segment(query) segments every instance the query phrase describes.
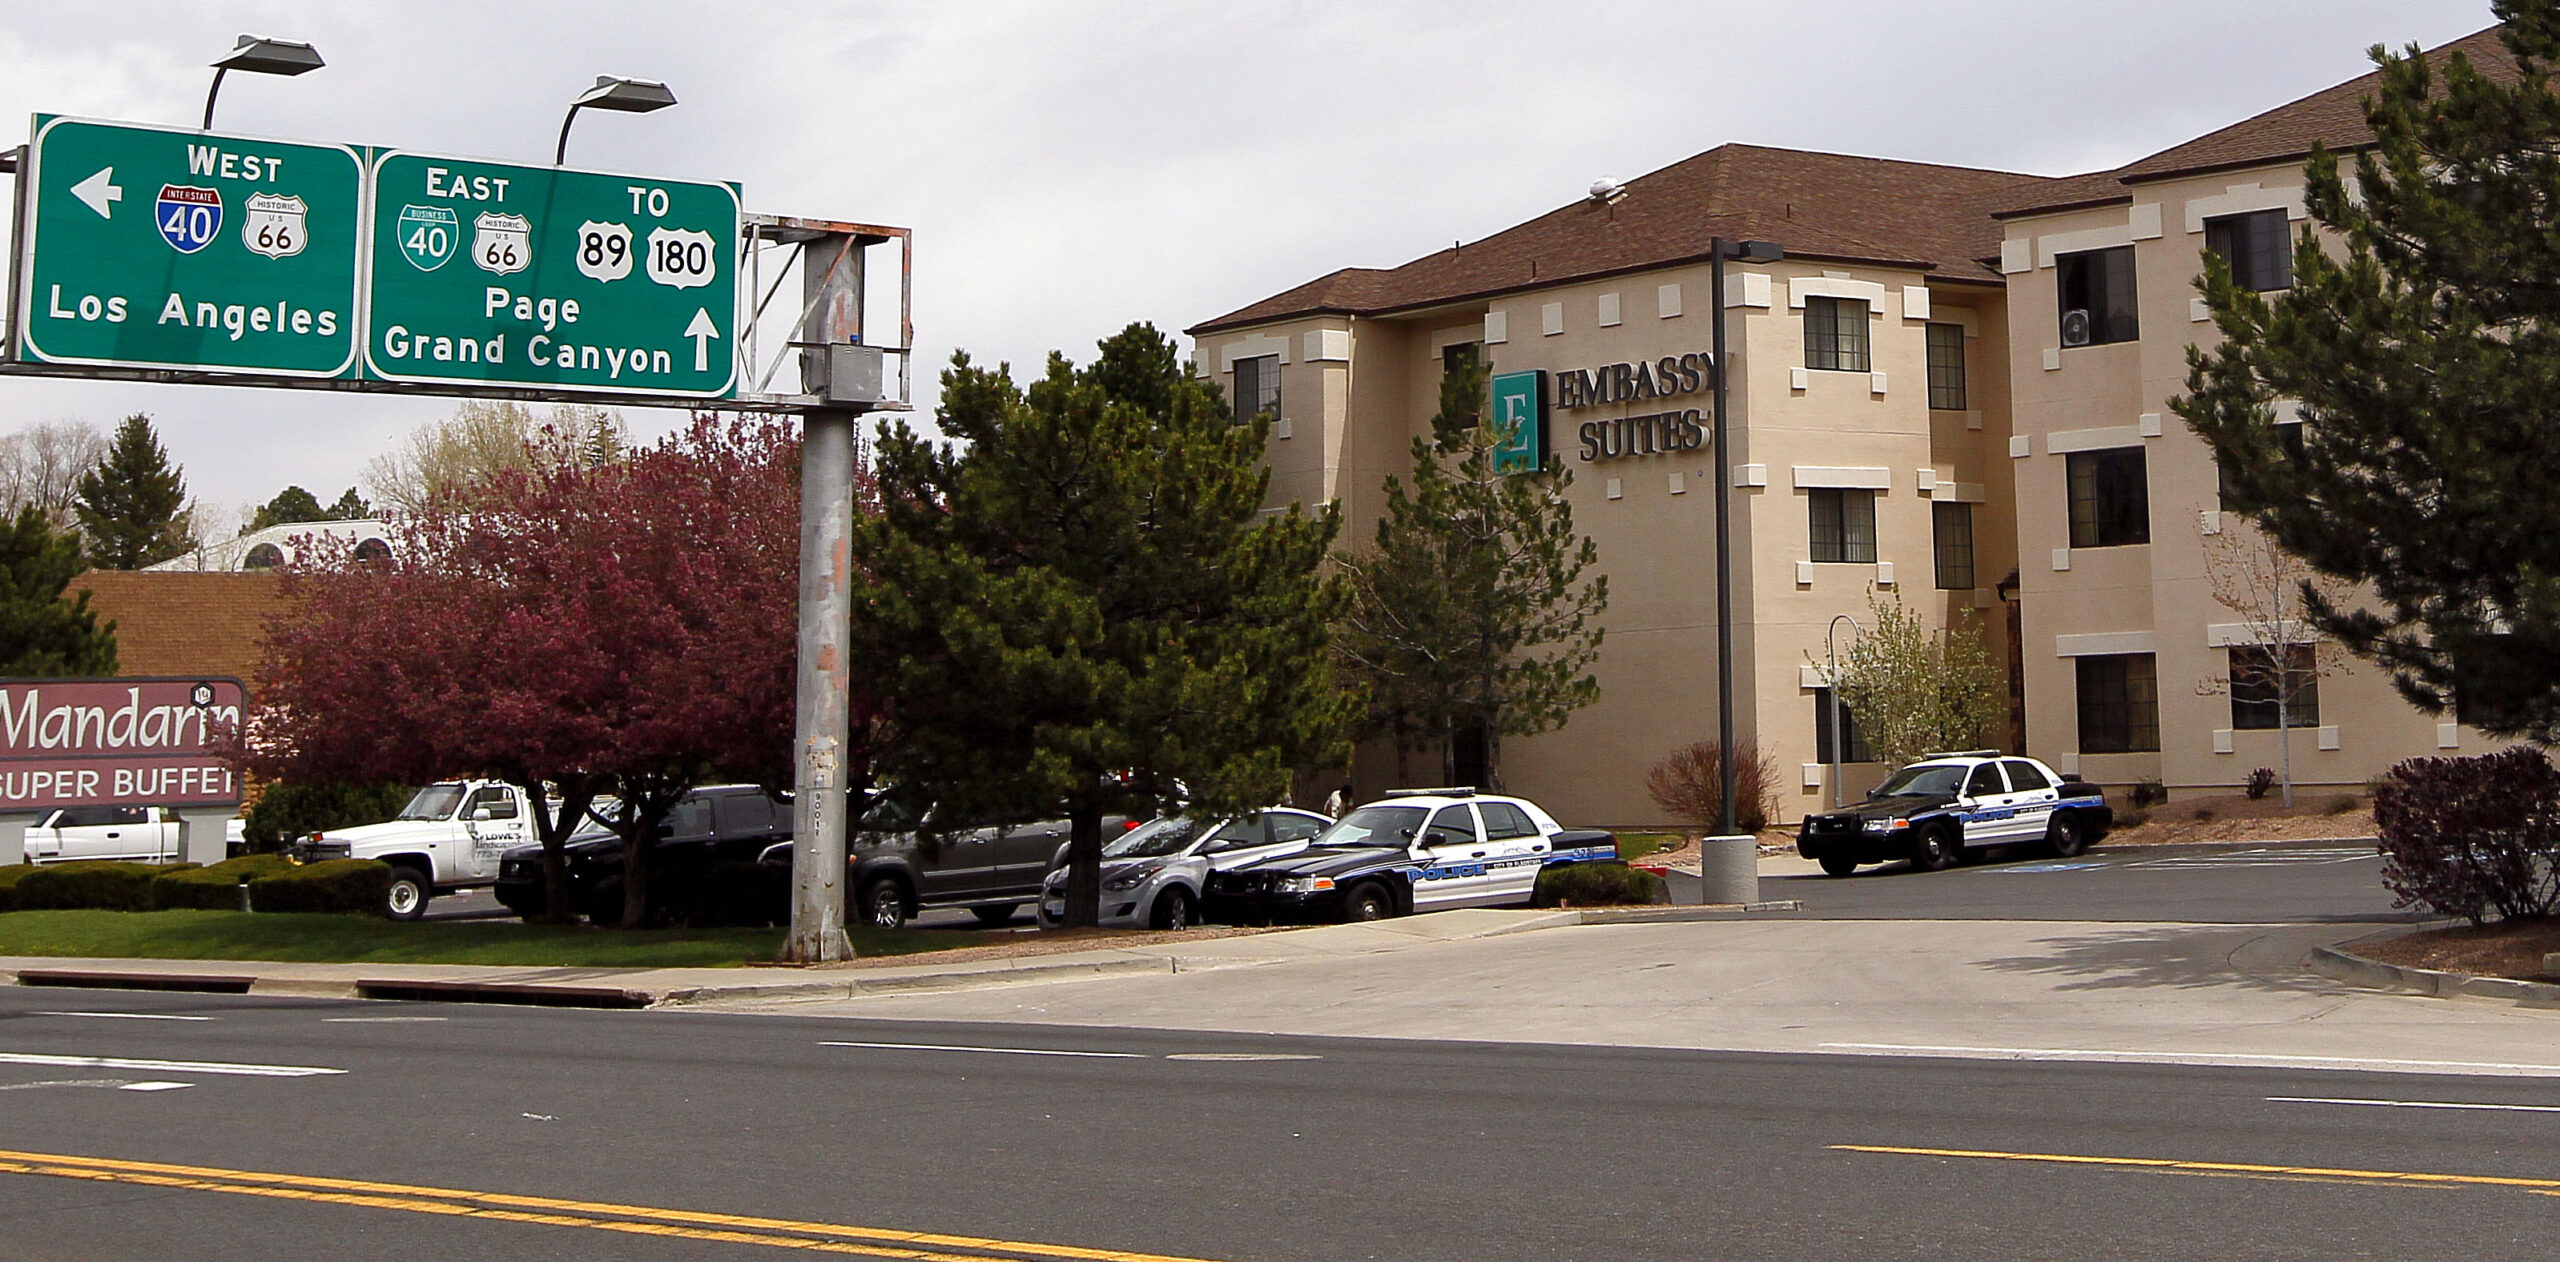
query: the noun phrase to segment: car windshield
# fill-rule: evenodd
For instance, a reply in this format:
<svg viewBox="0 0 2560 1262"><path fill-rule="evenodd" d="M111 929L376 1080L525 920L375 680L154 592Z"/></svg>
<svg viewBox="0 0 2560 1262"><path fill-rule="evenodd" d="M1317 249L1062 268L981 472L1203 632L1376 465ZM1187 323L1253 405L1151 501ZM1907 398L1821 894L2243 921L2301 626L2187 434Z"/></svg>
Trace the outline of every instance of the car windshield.
<svg viewBox="0 0 2560 1262"><path fill-rule="evenodd" d="M458 784L433 784L419 791L395 818L401 820L442 820L450 818L463 799L465 788Z"/></svg>
<svg viewBox="0 0 2560 1262"><path fill-rule="evenodd" d="M1128 831L1104 847L1103 854L1106 859L1126 859L1160 857L1175 854L1189 845L1202 831L1202 825L1183 817L1162 817Z"/></svg>
<svg viewBox="0 0 2560 1262"><path fill-rule="evenodd" d="M1958 793L1968 770L1967 766L1954 764L1925 764L1905 768L1890 778L1870 796L1878 798L1908 796L1950 796Z"/></svg>
<svg viewBox="0 0 2560 1262"><path fill-rule="evenodd" d="M1371 846L1404 847L1422 828L1426 813L1423 808L1411 806L1374 806L1356 809L1317 834L1308 844L1321 848L1345 848Z"/></svg>

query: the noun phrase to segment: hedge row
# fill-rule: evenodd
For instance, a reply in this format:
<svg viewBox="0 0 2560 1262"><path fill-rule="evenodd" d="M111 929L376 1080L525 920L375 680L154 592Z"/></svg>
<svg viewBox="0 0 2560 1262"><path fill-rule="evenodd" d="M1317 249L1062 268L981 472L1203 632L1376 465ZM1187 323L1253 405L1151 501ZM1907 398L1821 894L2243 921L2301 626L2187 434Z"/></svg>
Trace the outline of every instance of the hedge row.
<svg viewBox="0 0 2560 1262"><path fill-rule="evenodd" d="M1645 905L1669 902L1664 881L1652 873L1617 862L1589 862L1548 867L1541 872L1534 889L1532 905L1538 907L1578 906Z"/></svg>
<svg viewBox="0 0 2560 1262"><path fill-rule="evenodd" d="M225 861L210 867L182 864L168 866L96 861L37 866L20 864L0 868L0 911L53 909L142 911L172 909L239 910L241 884L248 884L252 909L261 912L325 912L349 914L381 914L389 883L389 867L374 861L337 860L299 867L277 855L256 855Z"/></svg>

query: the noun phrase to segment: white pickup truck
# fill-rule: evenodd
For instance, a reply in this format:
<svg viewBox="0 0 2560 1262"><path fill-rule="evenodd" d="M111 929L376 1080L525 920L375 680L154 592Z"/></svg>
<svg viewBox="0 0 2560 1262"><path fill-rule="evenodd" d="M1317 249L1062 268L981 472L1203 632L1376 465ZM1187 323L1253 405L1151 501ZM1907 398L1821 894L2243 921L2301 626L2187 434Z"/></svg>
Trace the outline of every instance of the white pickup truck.
<svg viewBox="0 0 2560 1262"><path fill-rule="evenodd" d="M181 852L182 825L177 812L167 807L104 805L58 808L26 830L22 856L29 865L91 860L173 862Z"/></svg>
<svg viewBox="0 0 2560 1262"><path fill-rule="evenodd" d="M384 823L323 830L293 844L292 855L305 863L336 858L379 860L394 869L384 911L394 920L419 920L432 897L495 884L504 851L536 841L532 810L521 791L503 782L474 780L435 783L420 790L393 820Z"/></svg>

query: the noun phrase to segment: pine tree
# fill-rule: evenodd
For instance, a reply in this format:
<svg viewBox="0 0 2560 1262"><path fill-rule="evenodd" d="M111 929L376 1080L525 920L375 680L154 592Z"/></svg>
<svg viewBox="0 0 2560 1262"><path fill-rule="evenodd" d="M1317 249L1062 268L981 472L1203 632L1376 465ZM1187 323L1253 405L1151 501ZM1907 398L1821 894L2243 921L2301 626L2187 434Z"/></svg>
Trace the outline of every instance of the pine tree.
<svg viewBox="0 0 2560 1262"><path fill-rule="evenodd" d="M194 547L182 472L170 462L146 414L134 414L120 424L99 464L80 479L75 492L75 511L93 565L101 569L134 570L174 557Z"/></svg>
<svg viewBox="0 0 2560 1262"><path fill-rule="evenodd" d="M356 487L350 486L337 501L325 510L323 520L352 521L370 519L373 515L373 506L360 496Z"/></svg>
<svg viewBox="0 0 2560 1262"><path fill-rule="evenodd" d="M2294 248L2292 287L2271 297L2238 287L2225 261L2208 253L2201 288L2226 341L2216 350L2190 350L2188 396L2172 403L2226 468L2226 503L2318 572L2364 588L2362 600L2344 605L2306 583L2302 605L2309 625L2380 664L2411 703L2501 735L2560 740L2560 538L2549 513L2560 493L2560 263L2560 105L2547 74L2560 52L2560 2L2500 0L2501 38L2517 60L2514 80L2483 73L2458 52L2431 65L2415 46L2396 56L2375 47L2381 85L2366 109L2377 143L2356 155L2351 193L2336 155L2316 149L2308 163L2305 205L2333 242L2305 233ZM2278 399L2298 404L2299 428L2275 424Z"/></svg>
<svg viewBox="0 0 2560 1262"><path fill-rule="evenodd" d="M239 532L244 535L279 525L324 521L328 515L311 493L298 485L291 485L256 511Z"/></svg>
<svg viewBox="0 0 2560 1262"><path fill-rule="evenodd" d="M1348 711L1328 669L1327 645L1340 587L1321 573L1336 522L1331 513L1263 514L1265 421L1236 425L1214 389L1194 379L1168 339L1142 323L1102 342L1097 362L1081 370L1054 353L1043 378L1019 390L1005 365L986 371L960 353L944 376L938 428L956 444L941 447L896 424L879 436L880 517L855 527L859 573L854 638L887 698L892 727L876 766L888 794L947 823L975 818L1065 816L1071 824L1067 922L1091 924L1098 908L1102 816L1178 797L1201 817L1265 805L1286 794L1292 771L1339 760Z"/></svg>
<svg viewBox="0 0 2560 1262"><path fill-rule="evenodd" d="M118 671L113 621L100 627L85 590L69 601L63 598L68 582L85 568L78 540L56 533L43 510L30 504L11 521L0 521L0 677L112 676Z"/></svg>
<svg viewBox="0 0 2560 1262"><path fill-rule="evenodd" d="M1590 670L1604 636L1596 621L1607 605L1606 576L1581 577L1596 561L1596 544L1575 530L1565 492L1572 474L1551 457L1537 473L1497 473L1493 454L1503 436L1478 420L1486 414L1487 369L1470 360L1447 373L1431 439L1415 439L1410 483L1388 478L1386 511L1372 549L1336 558L1350 580L1352 599L1339 642L1348 675L1365 687L1368 703L1364 734L1394 739L1402 776L1407 752L1438 749L1444 775L1454 775L1454 738L1472 729L1484 735L1488 775L1498 787L1501 740L1557 729L1600 694Z"/></svg>

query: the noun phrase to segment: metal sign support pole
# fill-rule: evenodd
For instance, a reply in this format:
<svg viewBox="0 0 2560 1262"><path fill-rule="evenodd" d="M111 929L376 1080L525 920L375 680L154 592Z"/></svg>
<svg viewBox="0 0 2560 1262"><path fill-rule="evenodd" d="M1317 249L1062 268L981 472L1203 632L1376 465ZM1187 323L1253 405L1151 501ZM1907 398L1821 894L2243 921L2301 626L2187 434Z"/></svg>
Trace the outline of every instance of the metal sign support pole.
<svg viewBox="0 0 2560 1262"><path fill-rule="evenodd" d="M795 739L796 780L792 915L783 961L807 964L849 959L854 953L844 929L847 870L845 755L850 738L848 635L850 631L850 533L853 515L856 409L828 408L806 411L802 460L797 712Z"/></svg>

